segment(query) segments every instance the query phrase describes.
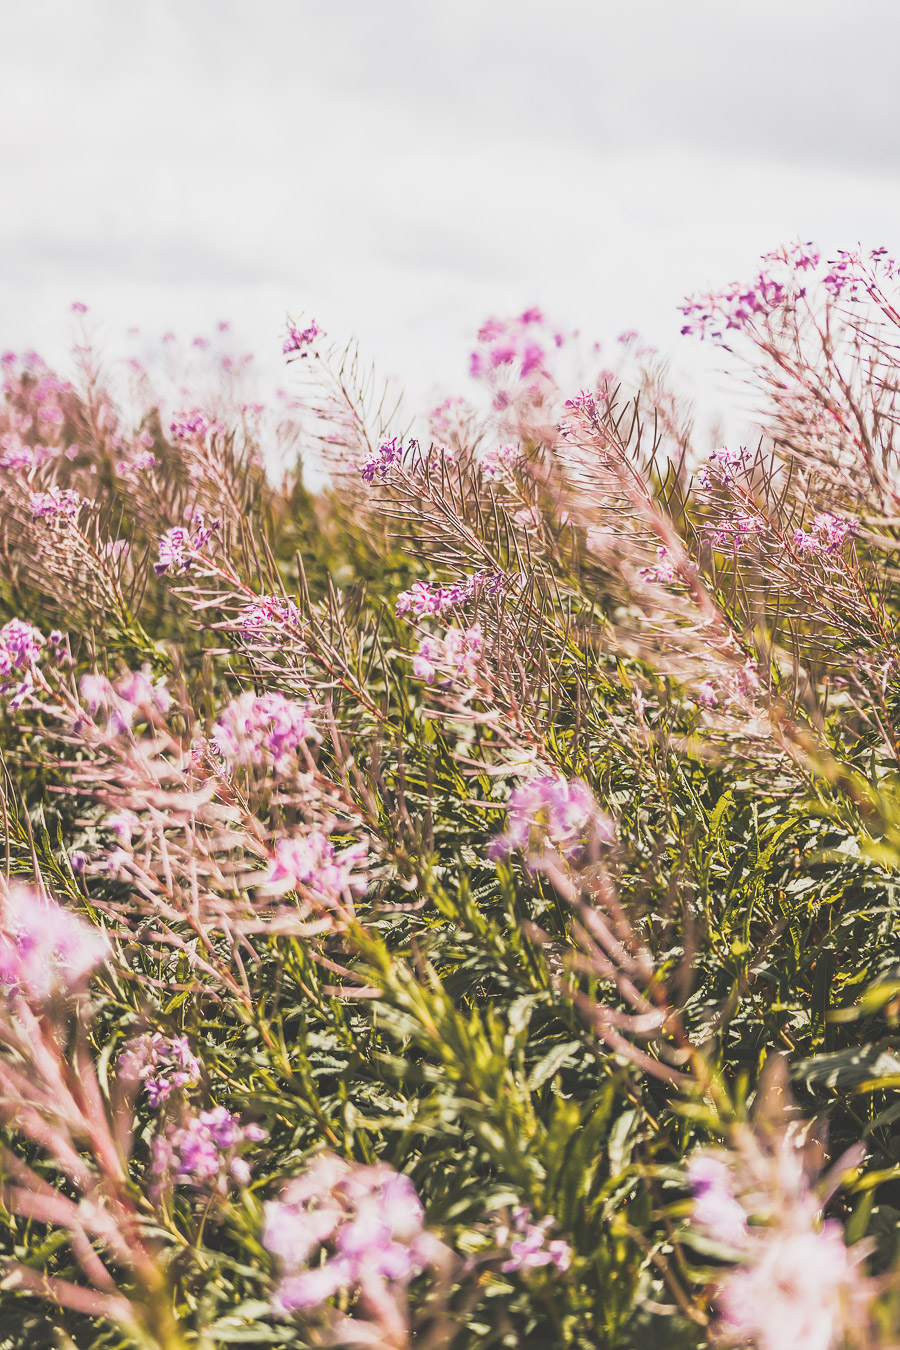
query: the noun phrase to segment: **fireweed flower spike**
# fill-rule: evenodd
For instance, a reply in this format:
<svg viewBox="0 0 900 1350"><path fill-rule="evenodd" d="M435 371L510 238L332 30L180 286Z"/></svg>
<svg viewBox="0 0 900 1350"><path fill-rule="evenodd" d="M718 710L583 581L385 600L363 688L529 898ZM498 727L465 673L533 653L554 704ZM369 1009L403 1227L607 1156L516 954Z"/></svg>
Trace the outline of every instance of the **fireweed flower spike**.
<svg viewBox="0 0 900 1350"><path fill-rule="evenodd" d="M127 1076L140 1080L150 1108L155 1109L168 1101L173 1091L185 1091L199 1086L202 1069L201 1062L191 1050L187 1036L167 1037L158 1032L145 1034L127 1045L122 1057L123 1069Z"/></svg>
<svg viewBox="0 0 900 1350"><path fill-rule="evenodd" d="M377 450L368 452L360 468L360 474L364 481L370 484L377 478L383 482L387 479L390 469L402 461L403 449L402 442L397 436L380 444Z"/></svg>
<svg viewBox="0 0 900 1350"><path fill-rule="evenodd" d="M424 1210L409 1179L385 1165L351 1165L328 1153L312 1162L304 1173L286 1186L280 1199L266 1203L263 1243L275 1260L280 1276L273 1299L273 1309L282 1316L313 1311L344 1289L357 1297L356 1315L345 1328L348 1342L354 1342L353 1329L368 1324L379 1329L391 1345L405 1345L408 1332L406 1290L412 1278L430 1266L444 1266L450 1253L424 1226Z"/></svg>
<svg viewBox="0 0 900 1350"><path fill-rule="evenodd" d="M717 1298L723 1339L768 1350L838 1350L838 1346L870 1347L871 1309L877 1286L864 1273L862 1262L870 1249L865 1241L848 1248L839 1222L822 1218L822 1208L845 1174L860 1163L865 1150L852 1148L834 1166L822 1185L816 1188L818 1164L811 1161L818 1145L809 1143L809 1124L785 1118L775 1132L742 1127L733 1134L734 1148L699 1151L688 1162L688 1179L695 1195L692 1222L697 1232L717 1245L721 1257L734 1263L719 1280Z"/></svg>
<svg viewBox="0 0 900 1350"><path fill-rule="evenodd" d="M208 543L219 527L220 522L214 519L207 527L202 512L196 511L191 518L190 527L174 527L166 531L159 541L158 547L159 557L153 568L158 576L168 573L181 574L190 570L193 559Z"/></svg>
<svg viewBox="0 0 900 1350"><path fill-rule="evenodd" d="M508 1247L509 1255L500 1268L503 1273L521 1272L551 1266L560 1272L564 1272L570 1267L572 1256L571 1246L563 1239L548 1239L548 1231L556 1224L552 1217L545 1217L536 1222L532 1222L528 1208L519 1208L513 1212L511 1224L497 1230L498 1242Z"/></svg>
<svg viewBox="0 0 900 1350"><path fill-rule="evenodd" d="M299 353L302 359L309 355L309 350L313 345L316 339L321 335L321 330L314 321L305 328L301 329L291 323L289 327L287 336L284 341L282 350L284 354Z"/></svg>
<svg viewBox="0 0 900 1350"><path fill-rule="evenodd" d="M109 955L109 945L103 933L88 922L33 887L18 885L12 887L0 901L0 985L9 993L17 993L32 1003L41 1003L57 995L71 995L83 987L90 975Z"/></svg>
<svg viewBox="0 0 900 1350"><path fill-rule="evenodd" d="M365 894L367 885L366 868L368 860L368 849L365 843L357 843L338 850L321 831L313 829L304 835L276 841L273 860L259 885L260 893L277 896L302 888L306 892L311 892L316 902L326 908L342 906L347 898L358 898Z"/></svg>
<svg viewBox="0 0 900 1350"><path fill-rule="evenodd" d="M586 856L590 856L599 845L608 846L615 842L614 822L599 807L587 785L580 778L567 781L548 775L531 780L515 788L509 799L507 834L496 837L490 848L490 856L497 860L517 850L531 854L548 845L564 859L577 865Z"/></svg>
<svg viewBox="0 0 900 1350"><path fill-rule="evenodd" d="M265 1130L254 1124L241 1125L237 1117L224 1107L220 1106L186 1118L180 1126L169 1125L164 1136L157 1136L153 1145L153 1170L157 1191L166 1185L184 1185L212 1190L224 1195L231 1184L247 1185L251 1177L251 1166L242 1154L247 1145L260 1142L267 1137Z"/></svg>
<svg viewBox="0 0 900 1350"><path fill-rule="evenodd" d="M258 696L248 691L229 703L223 710L213 729L212 742L228 767L269 767L279 776L284 777L298 770L301 748L308 743L318 743L321 738L310 718L308 707L274 692Z"/></svg>

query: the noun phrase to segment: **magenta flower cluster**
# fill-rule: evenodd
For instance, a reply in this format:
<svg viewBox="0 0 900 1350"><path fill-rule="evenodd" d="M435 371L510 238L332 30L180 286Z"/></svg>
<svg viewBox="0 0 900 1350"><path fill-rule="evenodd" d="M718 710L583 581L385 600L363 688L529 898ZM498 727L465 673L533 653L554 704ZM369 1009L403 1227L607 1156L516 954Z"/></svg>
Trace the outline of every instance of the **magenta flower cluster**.
<svg viewBox="0 0 900 1350"><path fill-rule="evenodd" d="M60 489L55 487L48 491L33 493L30 499L30 507L33 519L42 519L52 523L62 523L73 520L80 510L84 500L78 492L73 489Z"/></svg>
<svg viewBox="0 0 900 1350"><path fill-rule="evenodd" d="M411 613L418 620L427 616L439 615L446 611L466 604L477 598L492 599L500 596L515 582L500 572L481 571L461 580L448 584L417 582L409 590L402 592L397 596L395 612L399 618Z"/></svg>
<svg viewBox="0 0 900 1350"><path fill-rule="evenodd" d="M309 349L321 332L316 323L312 322L304 329L300 329L291 323L288 329L288 334L283 343L283 354L289 354L298 351L302 357L307 357Z"/></svg>
<svg viewBox="0 0 900 1350"><path fill-rule="evenodd" d="M536 1222L531 1222L529 1209L522 1207L513 1212L511 1225L499 1237L508 1246L509 1255L500 1268L505 1274L550 1266L563 1273L570 1267L572 1255L571 1248L564 1239L547 1239L548 1230L556 1224L552 1217L545 1217Z"/></svg>
<svg viewBox="0 0 900 1350"><path fill-rule="evenodd" d="M859 522L855 518L838 516L828 512L821 512L814 515L811 531L796 529L793 534L793 543L801 554L823 554L830 555L839 551L848 540L858 532Z"/></svg>
<svg viewBox="0 0 900 1350"><path fill-rule="evenodd" d="M305 834L279 839L275 844L273 857L261 883L261 890L267 894L280 895L301 889L312 893L316 901L327 908L341 905L348 897L357 898L366 893L368 850L366 843L358 843L337 850L330 839L318 829L312 829Z"/></svg>
<svg viewBox="0 0 900 1350"><path fill-rule="evenodd" d="M384 1299L404 1290L412 1277L440 1258L441 1244L424 1227L424 1211L410 1179L385 1165L352 1165L331 1154L319 1156L302 1175L287 1186L280 1200L266 1203L263 1244L276 1260L281 1275L273 1300L275 1311L283 1315L314 1308L342 1290L357 1291L369 1306L381 1307Z"/></svg>
<svg viewBox="0 0 900 1350"><path fill-rule="evenodd" d="M220 523L217 519L206 526L202 512L195 511L191 518L190 527L173 527L166 531L160 539L158 545L159 557L153 568L158 577L167 573L181 574L189 570L196 554L208 544L212 536L218 530Z"/></svg>
<svg viewBox="0 0 900 1350"><path fill-rule="evenodd" d="M692 1223L704 1237L720 1245L721 1257L734 1263L719 1283L717 1301L722 1319L721 1333L730 1342L749 1343L763 1350L829 1350L845 1342L845 1332L865 1326L871 1291L861 1265L866 1248L847 1248L839 1221L820 1219L826 1197L814 1190L805 1171L799 1138L785 1132L770 1152L753 1146L736 1153L700 1152L688 1164L688 1176L695 1196ZM859 1160L858 1154L846 1162L851 1167Z"/></svg>
<svg viewBox="0 0 900 1350"><path fill-rule="evenodd" d="M284 629L299 629L301 622L301 614L296 602L289 598L277 595L261 595L244 605L240 618L240 631L247 640L267 638L275 642L285 639Z"/></svg>
<svg viewBox="0 0 900 1350"><path fill-rule="evenodd" d="M512 444L507 444L486 449L477 456L476 463L482 475L491 480L501 477L518 467L522 463L524 456L520 447Z"/></svg>
<svg viewBox="0 0 900 1350"><path fill-rule="evenodd" d="M84 707L95 721L101 714L105 717L104 729L107 735L117 736L126 735L140 717L152 721L168 712L173 699L164 685L152 683L149 664L138 671L129 670L112 683L107 676L99 674L85 674L78 685Z"/></svg>
<svg viewBox="0 0 900 1350"><path fill-rule="evenodd" d="M250 1182L251 1168L242 1152L248 1144L258 1143L267 1137L265 1130L255 1124L241 1125L238 1118L224 1107L219 1106L189 1117L179 1126L170 1125L164 1136L157 1136L153 1142L152 1168L159 1184L190 1185L224 1192L231 1181L244 1186Z"/></svg>
<svg viewBox="0 0 900 1350"><path fill-rule="evenodd" d="M428 635L421 639L418 651L413 659L413 669L416 676L431 685L439 671L448 675L450 679L462 676L469 680L473 680L483 649L483 639L481 627L477 623L465 631L452 627L448 628L443 636Z"/></svg>
<svg viewBox="0 0 900 1350"><path fill-rule="evenodd" d="M378 478L383 482L388 476L390 469L402 461L403 451L402 438L394 437L380 444L377 449L368 451L359 471L364 481L371 484Z"/></svg>
<svg viewBox="0 0 900 1350"><path fill-rule="evenodd" d="M229 767L269 767L278 775L284 777L296 771L301 747L308 742L318 742L321 738L309 716L308 707L277 692L258 695L246 691L225 706L213 728L212 741L216 750Z"/></svg>
<svg viewBox="0 0 900 1350"><path fill-rule="evenodd" d="M0 695L12 694L9 705L12 710L21 707L34 687L34 677L40 663L49 657L58 662L69 659L64 635L55 629L49 636L49 642L37 628L22 620L14 619L9 621L0 628Z"/></svg>
<svg viewBox="0 0 900 1350"><path fill-rule="evenodd" d="M200 441L204 440L210 431L216 429L216 424L200 409L193 410L176 414L170 424L170 431L176 440L191 440Z"/></svg>
<svg viewBox="0 0 900 1350"><path fill-rule="evenodd" d="M716 487L729 487L735 480L736 476L746 474L749 466L748 454L745 448L730 449L723 447L713 452L709 458L710 462L698 472L698 484L701 489L708 491Z"/></svg>
<svg viewBox="0 0 900 1350"><path fill-rule="evenodd" d="M528 853L538 852L547 846L575 865L590 851L601 845L611 845L615 840L614 823L600 808L588 786L580 779L565 780L550 775L535 778L514 789L509 799L507 832L495 838L490 849L490 856L497 860L517 850Z"/></svg>
<svg viewBox="0 0 900 1350"><path fill-rule="evenodd" d="M187 1035L168 1037L159 1032L145 1034L129 1044L125 1053L125 1062L129 1073L141 1081L150 1106L154 1109L168 1101L173 1091L194 1088L199 1084L202 1068L201 1062L191 1050Z"/></svg>
<svg viewBox="0 0 900 1350"><path fill-rule="evenodd" d="M42 1003L55 996L70 996L83 986L91 972L106 959L110 951L105 935L96 927L31 886L18 885L11 888L3 899L0 926L0 983L9 993L17 993L31 1002Z"/></svg>
<svg viewBox="0 0 900 1350"><path fill-rule="evenodd" d="M547 350L539 338L539 330L544 323L544 316L538 308L532 306L516 318L504 319L489 318L478 332L479 349L472 352L470 360L470 373L475 378L481 378L490 371L503 367L512 367L523 380L535 375L546 375ZM554 345L561 346L563 341L562 334L553 334Z"/></svg>

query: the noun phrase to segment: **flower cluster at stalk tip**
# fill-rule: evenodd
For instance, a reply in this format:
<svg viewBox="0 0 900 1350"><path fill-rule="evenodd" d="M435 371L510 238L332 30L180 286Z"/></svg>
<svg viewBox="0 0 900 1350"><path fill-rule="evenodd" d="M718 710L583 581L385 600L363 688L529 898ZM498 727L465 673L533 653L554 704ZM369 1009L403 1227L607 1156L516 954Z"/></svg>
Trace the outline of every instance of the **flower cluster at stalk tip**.
<svg viewBox="0 0 900 1350"><path fill-rule="evenodd" d="M277 840L270 864L260 883L261 893L278 896L301 888L306 895L311 894L316 903L328 908L343 905L349 899L358 898L365 894L367 885L368 846L361 842L337 850L328 837L319 830L311 829L307 833Z"/></svg>
<svg viewBox="0 0 900 1350"><path fill-rule="evenodd" d="M398 617L411 615L418 619L441 614L448 610L465 605L476 599L496 599L511 587L521 583L521 578L510 578L499 572L480 571L459 581L448 584L419 582L397 596L395 611Z"/></svg>
<svg viewBox="0 0 900 1350"><path fill-rule="evenodd" d="M201 409L195 409L190 411L177 414L170 423L170 430L175 440L192 441L204 441L210 433L220 429L219 424L212 420Z"/></svg>
<svg viewBox="0 0 900 1350"><path fill-rule="evenodd" d="M287 597L276 595L261 595L243 605L238 627L246 640L257 640L265 639L275 645L286 640L288 635L285 630L301 628L301 613L295 601Z"/></svg>
<svg viewBox="0 0 900 1350"><path fill-rule="evenodd" d="M461 676L469 680L474 679L483 650L483 637L480 625L476 624L464 631L450 626L442 637L429 635L422 638L417 652L413 658L413 671L417 678L425 680L428 685L433 684L438 671L446 674L451 680Z"/></svg>
<svg viewBox="0 0 900 1350"><path fill-rule="evenodd" d="M152 682L150 665L145 665L140 671L128 670L113 683L105 674L86 674L80 679L79 686L83 707L95 721L102 716L106 718L102 728L107 735L116 736L128 735L137 720L145 719L151 722L167 714L172 705L172 698L165 685Z"/></svg>
<svg viewBox="0 0 900 1350"><path fill-rule="evenodd" d="M731 515L723 517L714 525L709 526L710 538L713 547L721 551L728 550L736 551L744 547L753 539L758 537L765 527L765 523L761 518L741 509L736 509Z"/></svg>
<svg viewBox="0 0 900 1350"><path fill-rule="evenodd" d="M40 664L49 660L58 665L70 664L71 660L65 636L57 630L52 631L47 640L35 626L14 618L0 628L0 696L12 695L8 706L13 710L20 708L32 693Z"/></svg>
<svg viewBox="0 0 900 1350"><path fill-rule="evenodd" d="M237 1117L224 1107L220 1106L187 1117L181 1125L169 1125L165 1134L154 1138L152 1168L158 1189L166 1185L187 1185L211 1189L224 1194L230 1184L247 1185L251 1177L250 1165L242 1154L248 1145L259 1143L267 1137L266 1131L255 1124L242 1125Z"/></svg>
<svg viewBox="0 0 900 1350"><path fill-rule="evenodd" d="M502 1233L498 1233L498 1239L508 1246L509 1256L500 1267L503 1273L520 1272L550 1266L561 1272L565 1272L571 1264L572 1253L569 1244L563 1239L552 1239L548 1241L547 1234L556 1224L552 1217L545 1217L536 1222L532 1222L528 1208L519 1208L513 1212L511 1225Z"/></svg>
<svg viewBox="0 0 900 1350"><path fill-rule="evenodd" d="M179 574L189 571L196 556L209 542L213 535L219 529L220 521L214 520L206 526L203 514L196 510L191 517L190 527L174 527L167 530L159 540L158 547L159 556L154 568L156 575L160 576L168 573Z"/></svg>
<svg viewBox="0 0 900 1350"><path fill-rule="evenodd" d="M104 934L93 925L30 886L18 885L11 888L0 902L0 984L9 992L16 992L31 1002L42 1003L56 995L71 995L84 985L90 973L109 956L109 946Z"/></svg>
<svg viewBox="0 0 900 1350"><path fill-rule="evenodd" d="M858 534L859 522L855 518L838 516L828 512L821 512L814 515L811 531L796 529L793 533L793 542L796 549L802 554L832 555L838 552L848 540Z"/></svg>
<svg viewBox="0 0 900 1350"><path fill-rule="evenodd" d="M301 357L307 357L310 349L321 331L316 323L312 322L306 328L301 329L291 323L288 329L288 334L284 341L282 350L284 354L299 353Z"/></svg>
<svg viewBox="0 0 900 1350"><path fill-rule="evenodd" d="M54 488L49 491L33 493L30 500L30 507L33 519L40 519L52 524L65 523L73 520L78 514L83 504L83 499L79 493L73 489L62 489Z"/></svg>
<svg viewBox="0 0 900 1350"><path fill-rule="evenodd" d="M533 779L516 787L509 798L507 832L495 838L490 849L490 856L495 859L506 857L513 852L538 853L548 846L568 862L577 865L601 846L609 846L615 842L615 828L613 820L601 810L588 786L580 779L566 780L548 775Z"/></svg>
<svg viewBox="0 0 900 1350"><path fill-rule="evenodd" d="M645 580L659 584L673 584L676 579L676 566L668 549L664 546L660 546L657 550L657 563L652 567L639 569L639 575Z"/></svg>
<svg viewBox="0 0 900 1350"><path fill-rule="evenodd" d="M263 1242L278 1264L280 1277L272 1304L281 1315L313 1309L342 1290L356 1291L367 1314L375 1313L387 1298L401 1296L411 1279L430 1265L440 1263L446 1249L424 1226L424 1212L410 1179L385 1165L352 1165L333 1155L322 1155L284 1189L281 1199L266 1203Z"/></svg>
<svg viewBox="0 0 900 1350"><path fill-rule="evenodd" d="M716 1302L721 1316L720 1332L730 1342L750 1343L762 1350L829 1350L865 1339L875 1287L866 1277L862 1264L868 1244L847 1248L839 1221L821 1218L822 1208L844 1173L858 1164L863 1150L850 1150L825 1180L825 1193L813 1188L801 1145L802 1133L788 1127L765 1146L745 1131L737 1151L707 1150L694 1155L688 1165L688 1178L695 1196L692 1219L695 1230L718 1247L720 1259L734 1263L719 1280Z"/></svg>
<svg viewBox="0 0 900 1350"><path fill-rule="evenodd" d="M402 439L395 437L380 444L376 450L369 450L359 470L360 475L364 481L370 484L374 482L376 478L385 481L391 469L402 462L403 452Z"/></svg>
<svg viewBox="0 0 900 1350"><path fill-rule="evenodd" d="M225 706L213 728L211 739L216 750L229 767L271 768L275 774L284 777L297 771L302 748L309 742L318 743L321 738L309 716L309 707L273 691L260 696L246 691Z"/></svg>
<svg viewBox="0 0 900 1350"><path fill-rule="evenodd" d="M698 474L698 486L706 492L718 487L729 487L735 480L736 476L747 474L749 467L748 453L745 448L731 449L723 447L713 452L709 458L709 464L701 468Z"/></svg>
<svg viewBox="0 0 900 1350"><path fill-rule="evenodd" d="M502 476L521 465L524 456L520 447L509 444L493 448L489 448L479 453L476 458L478 468L484 477L492 480Z"/></svg>
<svg viewBox="0 0 900 1350"><path fill-rule="evenodd" d="M187 1036L165 1036L159 1031L142 1035L128 1045L123 1055L123 1068L128 1075L140 1081L150 1107L154 1109L167 1102L174 1091L191 1089L198 1086L202 1071L201 1061L191 1050Z"/></svg>

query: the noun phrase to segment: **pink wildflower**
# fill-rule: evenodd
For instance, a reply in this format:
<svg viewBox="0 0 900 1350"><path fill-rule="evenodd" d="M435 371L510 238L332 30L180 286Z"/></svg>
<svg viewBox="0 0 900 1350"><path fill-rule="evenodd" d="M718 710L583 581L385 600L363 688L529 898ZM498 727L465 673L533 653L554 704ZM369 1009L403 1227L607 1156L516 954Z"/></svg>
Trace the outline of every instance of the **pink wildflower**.
<svg viewBox="0 0 900 1350"><path fill-rule="evenodd" d="M129 1043L123 1055L123 1068L131 1076L140 1080L152 1109L168 1101L173 1091L194 1088L199 1084L202 1068L200 1060L192 1053L187 1036L166 1037L157 1031L144 1035Z"/></svg>
<svg viewBox="0 0 900 1350"><path fill-rule="evenodd" d="M365 870L368 859L368 849L364 843L358 843L337 851L327 836L314 829L303 835L280 839L275 843L274 856L259 888L266 894L279 895L302 888L313 893L327 907L339 905L349 896L358 898L365 893L367 885Z"/></svg>
<svg viewBox="0 0 900 1350"><path fill-rule="evenodd" d="M285 776L297 770L300 748L307 742L317 742L321 739L309 716L308 707L274 692L258 696L247 690L223 709L213 729L212 738L215 747L230 767L271 767L278 775Z"/></svg>
<svg viewBox="0 0 900 1350"><path fill-rule="evenodd" d="M3 898L0 925L0 984L33 1002L44 1002L56 994L71 995L83 986L91 972L106 959L109 951L108 943L103 933L88 922L29 885L16 885Z"/></svg>
<svg viewBox="0 0 900 1350"><path fill-rule="evenodd" d="M302 330L291 324L288 330L288 335L283 344L284 355L293 352L299 352L302 357L306 357L309 349L321 332L316 323L312 322L306 328Z"/></svg>
<svg viewBox="0 0 900 1350"><path fill-rule="evenodd" d="M158 542L159 557L153 568L157 576L171 572L178 574L189 571L196 554L206 546L213 534L219 527L219 520L214 520L206 527L202 512L195 511L191 519L192 530L185 527L175 527L168 529Z"/></svg>
<svg viewBox="0 0 900 1350"><path fill-rule="evenodd" d="M72 520L77 516L84 500L78 492L73 489L64 489L54 488L47 492L32 493L30 501L31 512L34 519L43 519L55 523Z"/></svg>
<svg viewBox="0 0 900 1350"><path fill-rule="evenodd" d="M562 1239L547 1240L547 1230L554 1225L553 1217L545 1217L535 1223L530 1221L529 1212L525 1207L513 1212L511 1229L506 1231L503 1240L507 1242L510 1255L500 1267L504 1273L523 1271L551 1265L560 1272L566 1271L571 1263L572 1252L568 1243Z"/></svg>
<svg viewBox="0 0 900 1350"><path fill-rule="evenodd" d="M255 1124L241 1125L236 1117L224 1107L220 1106L189 1117L179 1126L169 1126L164 1136L154 1139L152 1169L158 1180L157 1187L166 1183L214 1189L223 1195L231 1181L244 1186L250 1181L250 1165L240 1154L247 1144L261 1142L267 1133Z"/></svg>
<svg viewBox="0 0 900 1350"><path fill-rule="evenodd" d="M399 438L395 437L380 444L377 450L368 452L364 461L360 468L360 474L364 481L371 484L377 476L383 482L387 477L391 467L401 462L403 451L402 442Z"/></svg>
<svg viewBox="0 0 900 1350"><path fill-rule="evenodd" d="M423 1209L410 1180L384 1164L369 1166L349 1164L325 1153L310 1164L307 1171L286 1187L281 1199L266 1204L263 1243L277 1260L281 1275L272 1306L282 1316L316 1307L343 1288L358 1293L363 1312L377 1314L389 1298L400 1316L399 1300L413 1276L442 1259L444 1248L423 1226Z"/></svg>
<svg viewBox="0 0 900 1350"><path fill-rule="evenodd" d="M516 788L509 799L507 833L496 838L491 845L490 856L496 859L515 851L531 851L548 844L565 859L577 864L585 853L601 845L610 845L615 841L614 823L600 808L587 785L580 778L568 781L551 776L534 778Z"/></svg>

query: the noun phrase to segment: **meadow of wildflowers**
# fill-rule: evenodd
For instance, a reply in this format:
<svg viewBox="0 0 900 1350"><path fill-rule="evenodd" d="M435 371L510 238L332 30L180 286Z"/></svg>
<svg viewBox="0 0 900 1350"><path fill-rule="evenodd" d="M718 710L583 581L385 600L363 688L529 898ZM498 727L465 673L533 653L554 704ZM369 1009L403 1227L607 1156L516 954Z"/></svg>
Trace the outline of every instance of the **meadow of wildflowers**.
<svg viewBox="0 0 900 1350"><path fill-rule="evenodd" d="M900 1338L900 888L900 274L884 251L826 259L799 243L766 256L756 279L685 301L684 341L711 341L749 390L762 431L752 445L703 445L661 361L628 332L607 364L569 388L561 363L574 344L536 309L484 323L471 356L470 387L408 427L358 360L308 319L290 324L283 345L292 397L271 410L248 398L245 361L208 342L203 388L168 382L151 365L103 365L85 338L62 374L31 353L3 355L0 415L0 822L0 1346L216 1350L216 1346L479 1347L813 1350L894 1346ZM303 455L326 461L328 486L313 494L302 483Z"/></svg>

